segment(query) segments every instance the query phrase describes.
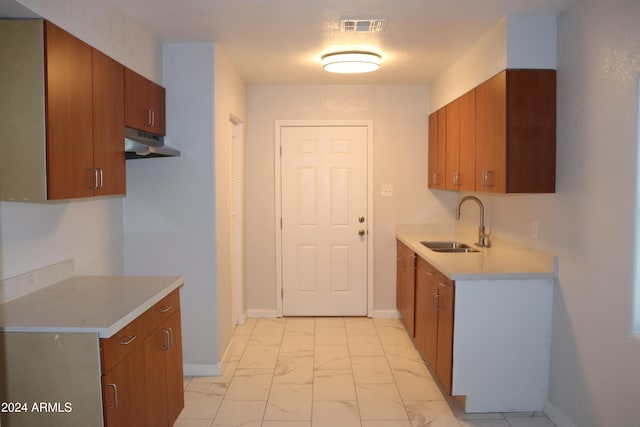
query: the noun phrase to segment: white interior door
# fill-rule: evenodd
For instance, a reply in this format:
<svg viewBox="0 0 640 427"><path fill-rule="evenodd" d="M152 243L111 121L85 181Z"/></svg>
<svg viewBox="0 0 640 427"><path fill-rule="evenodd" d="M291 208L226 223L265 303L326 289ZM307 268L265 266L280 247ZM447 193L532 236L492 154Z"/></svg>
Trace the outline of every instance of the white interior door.
<svg viewBox="0 0 640 427"><path fill-rule="evenodd" d="M292 126L281 128L281 188L282 244L282 307L284 316L354 316L367 314L367 181L367 162L368 130L366 126Z"/></svg>

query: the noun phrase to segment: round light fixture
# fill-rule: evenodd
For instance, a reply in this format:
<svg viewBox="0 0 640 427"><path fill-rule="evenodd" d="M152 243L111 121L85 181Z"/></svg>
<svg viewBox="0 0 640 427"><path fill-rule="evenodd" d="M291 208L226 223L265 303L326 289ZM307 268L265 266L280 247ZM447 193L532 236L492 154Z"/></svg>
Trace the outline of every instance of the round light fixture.
<svg viewBox="0 0 640 427"><path fill-rule="evenodd" d="M375 53L362 51L347 51L343 52L330 53L321 57L324 70L335 73L363 73L375 71L380 67L381 56Z"/></svg>

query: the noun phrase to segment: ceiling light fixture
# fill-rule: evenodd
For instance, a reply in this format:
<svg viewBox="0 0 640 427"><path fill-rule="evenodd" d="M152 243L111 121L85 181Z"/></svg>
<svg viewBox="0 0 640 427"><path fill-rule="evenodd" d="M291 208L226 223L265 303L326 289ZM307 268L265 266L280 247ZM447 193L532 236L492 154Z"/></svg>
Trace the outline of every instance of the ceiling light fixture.
<svg viewBox="0 0 640 427"><path fill-rule="evenodd" d="M375 53L363 51L346 51L342 52L330 53L321 57L324 70L335 73L346 73L350 74L355 73L362 73L371 72L380 68L381 56Z"/></svg>

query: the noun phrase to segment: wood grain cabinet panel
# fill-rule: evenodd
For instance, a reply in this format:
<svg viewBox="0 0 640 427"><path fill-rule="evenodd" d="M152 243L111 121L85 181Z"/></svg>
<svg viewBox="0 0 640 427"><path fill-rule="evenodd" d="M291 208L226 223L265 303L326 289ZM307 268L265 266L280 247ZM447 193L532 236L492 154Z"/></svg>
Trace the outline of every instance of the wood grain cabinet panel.
<svg viewBox="0 0 640 427"><path fill-rule="evenodd" d="M130 69L125 68L125 120L126 126L152 133L161 135L165 135L166 131L165 116L165 102L166 94L164 88Z"/></svg>
<svg viewBox="0 0 640 427"><path fill-rule="evenodd" d="M410 248L397 239L397 274L396 297L396 307L401 316L401 319L411 336L415 336L414 324L415 320L415 287L416 255Z"/></svg>
<svg viewBox="0 0 640 427"><path fill-rule="evenodd" d="M0 93L7 94L0 109L0 126L9 130L0 136L0 146L8 159L0 162L0 200L57 200L125 193L124 112L124 98L123 67L115 61L48 21L0 20L0 60L15 61L14 66L3 68Z"/></svg>
<svg viewBox="0 0 640 427"><path fill-rule="evenodd" d="M93 179L91 170L93 162L92 69L92 48L88 45L47 21L44 24L46 68L46 118L47 188L47 198L51 200L93 196Z"/></svg>
<svg viewBox="0 0 640 427"><path fill-rule="evenodd" d="M429 134L428 157L428 188L435 189L445 189L446 142L446 110L442 109L429 115Z"/></svg>
<svg viewBox="0 0 640 427"><path fill-rule="evenodd" d="M184 407L182 344L179 292L175 290L110 338L100 339L104 412L107 427L126 427L135 426L160 427L173 425ZM134 414L130 413L131 407L135 408Z"/></svg>
<svg viewBox="0 0 640 427"><path fill-rule="evenodd" d="M454 282L448 279L444 275L419 256L417 260L416 280L415 339L416 345L427 362L435 372L438 379L447 393L451 395L452 385L453 349L454 295L455 291Z"/></svg>
<svg viewBox="0 0 640 427"><path fill-rule="evenodd" d="M124 145L124 66L102 53L94 49L93 56L93 168L97 169L99 184L95 191L95 195L124 195L126 191L126 178Z"/></svg>
<svg viewBox="0 0 640 427"><path fill-rule="evenodd" d="M476 88L476 191L483 191L505 193L555 193L556 144L556 70L505 70Z"/></svg>
<svg viewBox="0 0 640 427"><path fill-rule="evenodd" d="M473 191L503 193L555 193L556 143L556 70L524 70L508 69L498 74L429 116L429 145L428 152L429 188L459 191Z"/></svg>

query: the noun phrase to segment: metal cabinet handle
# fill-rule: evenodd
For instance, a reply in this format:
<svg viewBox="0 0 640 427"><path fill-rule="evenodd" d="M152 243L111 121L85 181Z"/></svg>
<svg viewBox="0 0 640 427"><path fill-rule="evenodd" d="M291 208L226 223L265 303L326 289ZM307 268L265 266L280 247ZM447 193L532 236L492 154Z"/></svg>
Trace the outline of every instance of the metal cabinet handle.
<svg viewBox="0 0 640 427"><path fill-rule="evenodd" d="M365 236L366 233L364 229L360 229L359 231L358 229L358 235L361 236Z"/></svg>
<svg viewBox="0 0 640 427"><path fill-rule="evenodd" d="M433 271L428 271L426 272L427 276L431 277L435 276L435 272Z"/></svg>
<svg viewBox="0 0 640 427"><path fill-rule="evenodd" d="M416 262L417 258L415 254L410 257L410 264L411 268L416 268Z"/></svg>
<svg viewBox="0 0 640 427"><path fill-rule="evenodd" d="M172 306L171 305L168 305L164 306L159 310L161 314L162 313L165 313L171 310L172 308Z"/></svg>
<svg viewBox="0 0 640 427"><path fill-rule="evenodd" d="M92 168L88 169L93 173L93 182L94 180L93 186L90 187L90 190L96 190L99 188L99 184L98 169L96 168Z"/></svg>
<svg viewBox="0 0 640 427"><path fill-rule="evenodd" d="M114 405L112 406L107 406L107 410L113 410L118 409L119 404L118 401L118 392L117 385L115 384L106 384L105 388L106 387L112 387L114 392Z"/></svg>
<svg viewBox="0 0 640 427"><path fill-rule="evenodd" d="M155 125L155 111L153 110L151 110L151 127L154 127Z"/></svg>
<svg viewBox="0 0 640 427"><path fill-rule="evenodd" d="M444 287L448 287L449 285L449 283L440 281L438 282L439 286Z"/></svg>
<svg viewBox="0 0 640 427"><path fill-rule="evenodd" d="M485 170L484 172L483 170L483 184L484 186L489 187L493 186L493 181L492 179L493 171L489 170Z"/></svg>
<svg viewBox="0 0 640 427"><path fill-rule="evenodd" d="M98 168L99 178L99 184L98 189L102 189L103 187L103 170L102 168Z"/></svg>
<svg viewBox="0 0 640 427"><path fill-rule="evenodd" d="M433 307L436 311L440 311L439 302L440 295L436 293L433 293L432 296L432 309Z"/></svg>
<svg viewBox="0 0 640 427"><path fill-rule="evenodd" d="M460 185L460 176L459 172L454 172L453 175L453 184L457 186Z"/></svg>
<svg viewBox="0 0 640 427"><path fill-rule="evenodd" d="M120 345L128 345L132 343L136 338L136 335L130 335L132 336L127 336L125 341L120 342Z"/></svg>
<svg viewBox="0 0 640 427"><path fill-rule="evenodd" d="M166 351L172 348L173 346L173 333L172 328L164 328L160 331L167 336L167 344L162 349Z"/></svg>

